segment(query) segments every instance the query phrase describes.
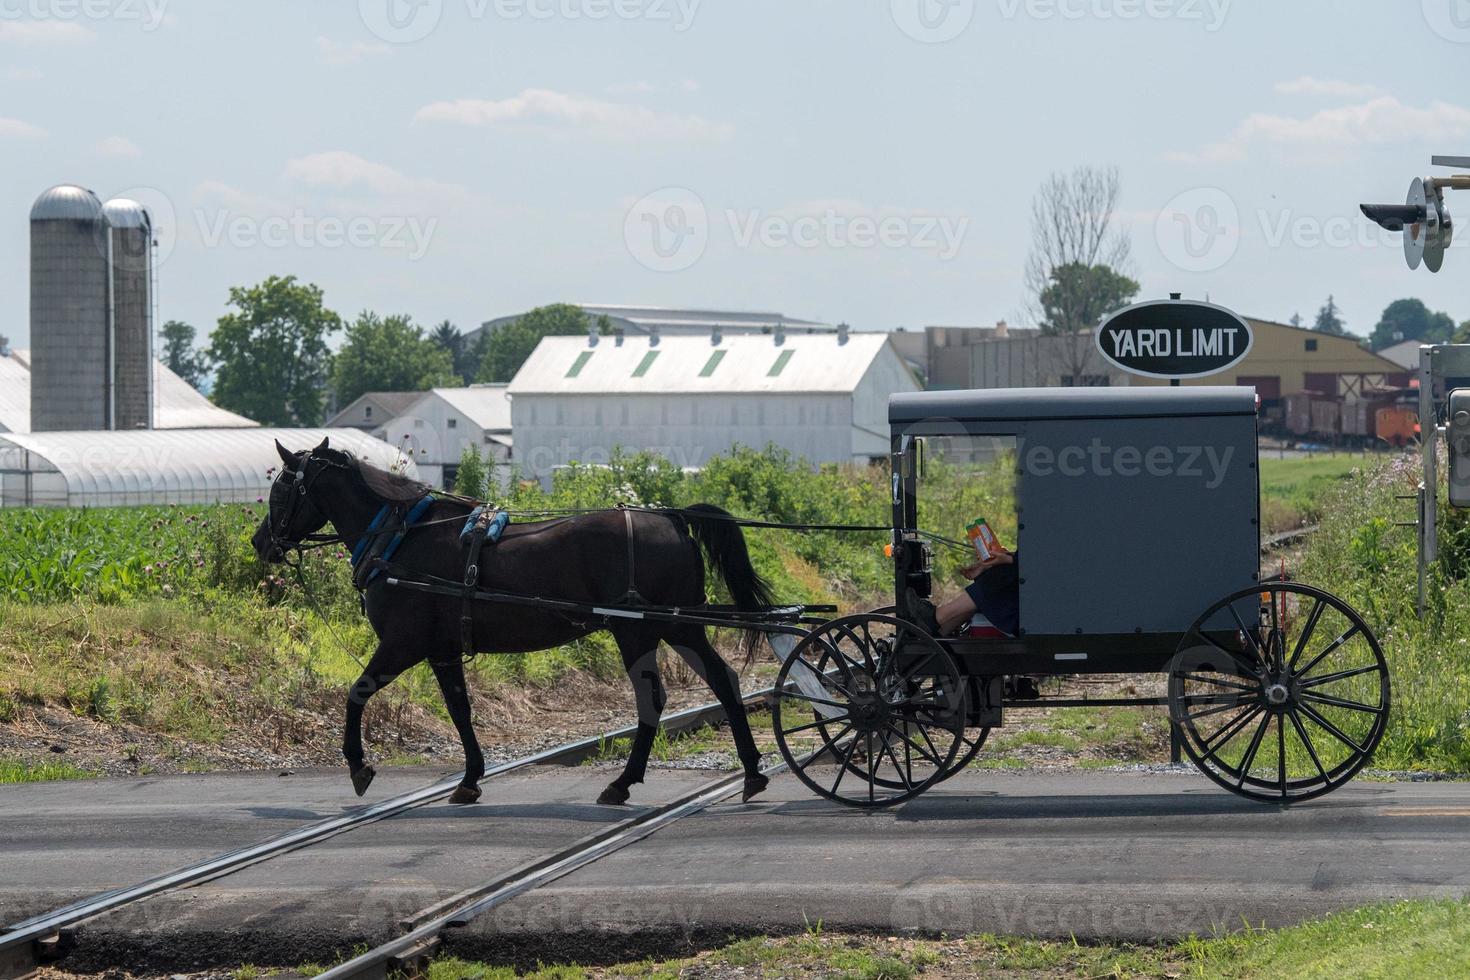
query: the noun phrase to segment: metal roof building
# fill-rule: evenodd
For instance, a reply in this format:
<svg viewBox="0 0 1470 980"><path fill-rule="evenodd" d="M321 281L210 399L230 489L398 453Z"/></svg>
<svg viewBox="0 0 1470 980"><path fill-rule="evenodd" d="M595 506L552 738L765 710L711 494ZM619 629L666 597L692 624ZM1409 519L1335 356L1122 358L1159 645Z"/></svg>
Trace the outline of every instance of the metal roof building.
<svg viewBox="0 0 1470 980"><path fill-rule="evenodd" d="M115 506L172 503L250 502L267 495L271 471L281 465L273 443L278 439L291 450L309 448L329 437L332 447L344 449L385 468L398 465L401 471L417 476L413 462L403 463L396 449L355 429L234 429L202 429L19 433L0 434L0 506Z"/></svg>
<svg viewBox="0 0 1470 980"><path fill-rule="evenodd" d="M683 467L696 467L739 444L760 449L771 443L813 463L870 461L888 455L887 402L892 393L917 391L919 384L885 335L842 332L825 334L724 336L717 344L708 337L629 338L545 337L508 386L517 470L540 478L571 462L600 463L616 448L655 450Z"/></svg>
<svg viewBox="0 0 1470 980"><path fill-rule="evenodd" d="M497 464L510 462L512 452L512 419L506 384L488 384L456 388L435 388L421 394L400 414L374 433L416 460L423 481L438 486L453 487L462 453L467 446L474 444L483 456L494 460Z"/></svg>
<svg viewBox="0 0 1470 980"><path fill-rule="evenodd" d="M160 362L153 361L152 368L154 374L152 394L154 427L158 429L256 427L254 421L219 407ZM31 432L31 377L29 351L15 350L8 356L0 356L0 432Z"/></svg>
<svg viewBox="0 0 1470 980"><path fill-rule="evenodd" d="M594 321L605 316L614 331L621 331L626 337L675 336L698 336L708 338L713 335L772 334L779 328L789 334L816 333L835 333L838 328L830 324L790 317L778 312L748 311L729 311L598 304L572 304L579 307ZM524 312L488 320L469 335L469 343L480 332L493 333L502 326L518 320Z"/></svg>

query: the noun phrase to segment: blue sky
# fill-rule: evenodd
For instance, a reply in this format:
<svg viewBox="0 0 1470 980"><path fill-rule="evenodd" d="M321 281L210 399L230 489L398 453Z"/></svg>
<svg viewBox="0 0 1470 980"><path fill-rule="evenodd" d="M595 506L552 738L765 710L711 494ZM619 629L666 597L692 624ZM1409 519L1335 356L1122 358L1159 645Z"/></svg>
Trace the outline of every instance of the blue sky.
<svg viewBox="0 0 1470 980"><path fill-rule="evenodd" d="M1116 165L1122 177L1121 215L1144 299L1179 291L1265 318L1310 317L1332 292L1353 331L1366 334L1387 302L1408 295L1470 320L1470 248L1457 247L1438 276L1406 269L1396 243L1357 216L1359 200L1397 202L1434 152L1470 154L1470 0L1269 3L1222 0L256 0L0 0L0 269L0 333L27 342L27 210L42 189L63 181L138 197L158 214L163 238L159 312L210 330L232 287L287 273L322 285L329 305L348 317L365 308L469 325L555 300L767 309L870 328L1023 320L1029 198L1049 172L1086 164ZM1470 222L1470 192L1449 199Z"/></svg>

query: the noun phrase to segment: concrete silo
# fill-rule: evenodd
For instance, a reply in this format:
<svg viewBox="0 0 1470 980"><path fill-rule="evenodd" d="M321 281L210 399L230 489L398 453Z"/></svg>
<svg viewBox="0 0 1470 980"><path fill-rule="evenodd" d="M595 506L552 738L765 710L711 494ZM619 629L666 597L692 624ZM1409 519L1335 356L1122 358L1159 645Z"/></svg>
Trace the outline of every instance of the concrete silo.
<svg viewBox="0 0 1470 980"><path fill-rule="evenodd" d="M30 313L31 339L31 429L37 431L108 429L114 427L115 373L111 317L111 237L101 203L93 192L73 185L58 185L40 195L31 211L31 270Z"/></svg>
<svg viewBox="0 0 1470 980"><path fill-rule="evenodd" d="M112 320L114 399L114 421L111 427L117 429L151 428L153 424L153 355L152 254L153 232L150 214L133 200L119 198L108 201L102 208L109 228L112 275Z"/></svg>

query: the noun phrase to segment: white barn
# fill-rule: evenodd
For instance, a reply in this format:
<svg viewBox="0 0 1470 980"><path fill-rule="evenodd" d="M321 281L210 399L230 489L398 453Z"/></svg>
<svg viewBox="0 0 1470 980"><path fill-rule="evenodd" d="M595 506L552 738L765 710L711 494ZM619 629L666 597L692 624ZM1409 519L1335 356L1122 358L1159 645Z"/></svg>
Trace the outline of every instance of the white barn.
<svg viewBox="0 0 1470 980"><path fill-rule="evenodd" d="M738 444L760 449L771 443L813 463L863 463L888 456L887 404L890 394L920 390L918 382L884 334L850 334L844 330L833 334L703 337L629 338L545 337L510 383L509 392L518 473L542 479L571 462L604 463L614 448L656 451L682 467L695 468Z"/></svg>
<svg viewBox="0 0 1470 980"><path fill-rule="evenodd" d="M400 414L373 433L415 460L421 479L433 486L452 488L463 449L468 445L477 445L482 456L493 459L499 468L498 475L502 480L507 476L505 464L511 460L512 425L505 384L486 384L460 388L435 388L421 394Z"/></svg>

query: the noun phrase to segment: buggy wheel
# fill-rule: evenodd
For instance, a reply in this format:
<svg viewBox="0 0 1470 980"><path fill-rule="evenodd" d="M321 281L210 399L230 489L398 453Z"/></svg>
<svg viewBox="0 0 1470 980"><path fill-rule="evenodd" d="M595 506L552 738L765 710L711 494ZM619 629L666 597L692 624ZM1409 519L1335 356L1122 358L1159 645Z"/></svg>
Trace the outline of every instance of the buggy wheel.
<svg viewBox="0 0 1470 980"><path fill-rule="evenodd" d="M800 780L819 795L847 805L862 807L888 806L911 799L952 773L960 751L978 751L978 743L968 749L965 734L966 688L954 658L923 630L892 617L858 613L814 627L785 660L776 682L777 698L772 713L774 731L782 756Z"/></svg>
<svg viewBox="0 0 1470 980"><path fill-rule="evenodd" d="M1263 802L1290 803L1323 795L1351 779L1369 760L1386 730L1390 703L1389 673L1379 642L1363 619L1340 599L1324 591L1296 583L1273 582L1233 594L1208 609L1186 633L1171 664L1169 679L1170 720L1181 732L1184 748L1197 767L1214 782L1237 794Z"/></svg>

